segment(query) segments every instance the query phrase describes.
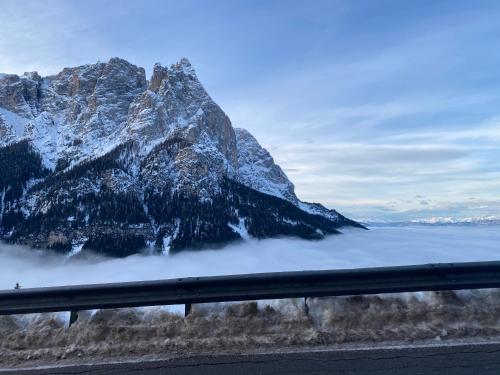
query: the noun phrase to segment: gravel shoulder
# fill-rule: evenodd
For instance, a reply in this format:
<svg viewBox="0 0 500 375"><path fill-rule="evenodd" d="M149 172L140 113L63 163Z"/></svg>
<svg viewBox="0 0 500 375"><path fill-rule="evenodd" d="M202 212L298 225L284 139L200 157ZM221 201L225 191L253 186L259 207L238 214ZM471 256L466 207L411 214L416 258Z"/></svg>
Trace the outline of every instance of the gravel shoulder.
<svg viewBox="0 0 500 375"><path fill-rule="evenodd" d="M500 370L500 341L478 342L444 343L440 345L429 343L420 343L410 346L405 346L390 344L354 348L348 345L342 349L325 348L301 348L240 354L199 355L195 356L131 361L125 360L103 363L92 363L48 366L36 368L0 370L1 375L80 374L96 375L101 374L145 374L150 375L167 373L171 375L214 374L268 374L282 373L291 374L318 373L323 374L340 372L349 375L368 374L399 375L417 373L421 375L438 373L444 375L497 374Z"/></svg>

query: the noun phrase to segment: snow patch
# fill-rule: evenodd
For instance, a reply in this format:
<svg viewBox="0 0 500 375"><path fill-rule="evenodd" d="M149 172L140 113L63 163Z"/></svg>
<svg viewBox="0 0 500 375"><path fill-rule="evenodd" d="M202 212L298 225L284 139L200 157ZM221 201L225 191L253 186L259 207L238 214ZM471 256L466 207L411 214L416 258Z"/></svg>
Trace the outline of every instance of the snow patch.
<svg viewBox="0 0 500 375"><path fill-rule="evenodd" d="M54 171L58 157L60 138L60 128L49 114L44 112L28 123L27 130L26 130L35 148L41 154L44 166Z"/></svg>
<svg viewBox="0 0 500 375"><path fill-rule="evenodd" d="M337 212L333 210L329 210L326 208L322 206L315 204L299 201L298 206L301 210L313 215L317 215L322 216L328 219L333 221L337 221L339 218L339 216Z"/></svg>
<svg viewBox="0 0 500 375"><path fill-rule="evenodd" d="M80 239L73 242L72 244L72 248L70 252L71 253L68 253L67 257L70 258L81 252L85 243L88 239L89 238L84 237Z"/></svg>
<svg viewBox="0 0 500 375"><path fill-rule="evenodd" d="M228 225L234 232L239 234L241 238L245 240L249 240L251 237L247 230L245 222L245 218L239 218L239 222L237 226L231 223L228 223Z"/></svg>
<svg viewBox="0 0 500 375"><path fill-rule="evenodd" d="M179 234L180 228L180 218L176 218L175 223L175 227L173 232L172 235L167 235L163 237L162 244L162 254L165 255L169 255L170 253L171 248L171 244L174 239L176 239Z"/></svg>
<svg viewBox="0 0 500 375"><path fill-rule="evenodd" d="M5 210L4 202L5 202L6 187L4 186L2 190L2 192L0 202L0 228L2 225L2 223Z"/></svg>
<svg viewBox="0 0 500 375"><path fill-rule="evenodd" d="M163 238L163 242L162 255L164 255L168 256L170 253L170 246L172 238L172 236L164 236Z"/></svg>
<svg viewBox="0 0 500 375"><path fill-rule="evenodd" d="M16 137L21 138L24 134L25 130L28 120L4 108L0 107L0 116L7 125L11 127Z"/></svg>

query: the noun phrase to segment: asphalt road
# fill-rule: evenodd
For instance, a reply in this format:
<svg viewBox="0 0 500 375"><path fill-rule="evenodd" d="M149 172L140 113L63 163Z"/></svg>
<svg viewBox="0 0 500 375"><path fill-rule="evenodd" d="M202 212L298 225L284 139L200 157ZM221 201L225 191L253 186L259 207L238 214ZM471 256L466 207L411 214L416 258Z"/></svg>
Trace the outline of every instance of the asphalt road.
<svg viewBox="0 0 500 375"><path fill-rule="evenodd" d="M426 374L455 375L472 374L476 375L489 374L500 374L500 344L479 344L454 346L364 350L326 351L274 354L267 354L232 356L199 357L187 359L134 363L79 366L37 370L9 371L0 371L0 374L11 374L33 375L48 374L71 375L82 374L89 375L106 374L127 375L131 374L138 375L145 374L149 375L166 374L170 375L215 374L221 375L308 374L341 374L346 375L373 374L396 375Z"/></svg>

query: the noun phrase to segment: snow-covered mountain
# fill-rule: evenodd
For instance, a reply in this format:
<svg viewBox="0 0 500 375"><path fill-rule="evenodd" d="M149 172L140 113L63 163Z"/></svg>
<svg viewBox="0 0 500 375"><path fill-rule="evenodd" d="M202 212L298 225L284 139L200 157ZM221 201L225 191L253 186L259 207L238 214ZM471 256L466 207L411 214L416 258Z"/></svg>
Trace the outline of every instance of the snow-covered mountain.
<svg viewBox="0 0 500 375"><path fill-rule="evenodd" d="M150 81L146 79L144 69L116 57L106 62L66 69L56 75L42 78L35 72L22 75L0 74L0 234L10 241L74 252L88 248L114 255L127 255L147 246L165 252L252 237L259 238L280 235L292 235L314 239L335 233L340 226L358 224L320 205L301 202L294 193L294 186L269 154L250 133L242 129L234 129L228 117L206 92L187 58L167 68L156 63Z"/></svg>
<svg viewBox="0 0 500 375"><path fill-rule="evenodd" d="M447 217L441 216L422 218L405 221L391 221L369 220L361 220L362 223L368 226L378 227L393 226L414 226L418 225L427 226L450 226L457 225L455 226L472 225L494 225L496 226L500 224L500 217L495 215L488 215L486 216L456 217Z"/></svg>

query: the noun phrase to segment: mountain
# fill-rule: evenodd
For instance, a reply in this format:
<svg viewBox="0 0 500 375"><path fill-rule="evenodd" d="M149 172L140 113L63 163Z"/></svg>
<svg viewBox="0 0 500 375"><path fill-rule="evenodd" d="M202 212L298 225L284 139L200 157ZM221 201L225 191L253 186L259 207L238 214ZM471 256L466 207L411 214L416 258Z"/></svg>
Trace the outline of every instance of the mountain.
<svg viewBox="0 0 500 375"><path fill-rule="evenodd" d="M500 218L495 215L489 215L485 216L461 217L445 217L441 216L422 218L405 221L397 221L363 220L363 224L370 227L395 226L480 226L496 226L500 224Z"/></svg>
<svg viewBox="0 0 500 375"><path fill-rule="evenodd" d="M185 58L167 68L156 63L150 80L145 79L145 70L117 57L105 62L64 69L55 76L42 77L35 72L22 75L0 74L0 235L5 240L74 254L85 248L115 256L126 256L147 247L165 253L252 237L259 238L286 235L315 239L337 233L340 226L362 226L321 205L301 202L295 194L293 185L271 156L248 131L233 127L228 117L205 91L189 61Z"/></svg>

